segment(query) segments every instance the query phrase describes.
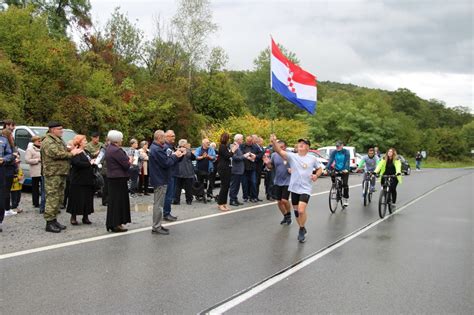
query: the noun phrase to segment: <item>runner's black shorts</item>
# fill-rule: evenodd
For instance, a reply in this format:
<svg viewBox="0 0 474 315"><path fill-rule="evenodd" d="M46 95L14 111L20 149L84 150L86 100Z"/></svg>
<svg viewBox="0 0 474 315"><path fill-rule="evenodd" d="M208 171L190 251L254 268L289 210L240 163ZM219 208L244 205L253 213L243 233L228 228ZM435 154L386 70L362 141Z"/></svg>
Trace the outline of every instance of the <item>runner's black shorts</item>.
<svg viewBox="0 0 474 315"><path fill-rule="evenodd" d="M288 187L290 186L282 186L274 185L274 191L275 199L278 200L289 200L290 192L288 191Z"/></svg>
<svg viewBox="0 0 474 315"><path fill-rule="evenodd" d="M295 206L299 204L299 202L303 202L307 204L308 204L310 197L310 195L306 194L298 194L293 192L292 191L291 196L292 205L296 205Z"/></svg>

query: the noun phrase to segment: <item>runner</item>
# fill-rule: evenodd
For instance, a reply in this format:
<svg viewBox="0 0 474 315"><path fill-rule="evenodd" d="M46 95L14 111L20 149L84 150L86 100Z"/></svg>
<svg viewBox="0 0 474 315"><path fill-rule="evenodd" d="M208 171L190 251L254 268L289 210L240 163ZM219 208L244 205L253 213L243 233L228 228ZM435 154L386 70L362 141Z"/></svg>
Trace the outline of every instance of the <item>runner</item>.
<svg viewBox="0 0 474 315"><path fill-rule="evenodd" d="M302 244L305 240L305 235L307 232L305 225L307 219L306 208L309 201L312 188L312 181L315 182L322 172L322 167L315 156L308 154L310 146L310 141L306 139L298 139L297 153L287 152L283 150L277 140L276 136L272 133L270 140L274 148L275 152L279 154L284 160L288 161L291 171L290 181L288 190L291 192L292 205L299 207L295 213L296 220L300 227L297 240Z"/></svg>
<svg viewBox="0 0 474 315"><path fill-rule="evenodd" d="M278 207L283 215L283 219L279 224L285 224L290 225L292 221L291 218L291 208L289 200L289 194L288 187L290 183L290 174L291 170L287 161L283 159L280 155L275 152L271 154L271 158L265 154L263 160L267 168L270 170L274 169L275 173L273 181L274 184L273 189L273 194L278 202ZM286 151L287 146L285 141L278 140L281 150Z"/></svg>

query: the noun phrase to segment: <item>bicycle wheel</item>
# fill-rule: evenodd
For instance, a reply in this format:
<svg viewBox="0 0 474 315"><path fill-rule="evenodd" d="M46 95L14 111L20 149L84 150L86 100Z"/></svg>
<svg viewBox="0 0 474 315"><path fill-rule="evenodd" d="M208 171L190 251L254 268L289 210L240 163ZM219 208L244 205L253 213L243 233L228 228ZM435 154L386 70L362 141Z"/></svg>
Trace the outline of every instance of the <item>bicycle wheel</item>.
<svg viewBox="0 0 474 315"><path fill-rule="evenodd" d="M337 209L338 201L337 190L334 184L332 186L329 193L329 208L331 212L331 213L335 213L335 212Z"/></svg>
<svg viewBox="0 0 474 315"><path fill-rule="evenodd" d="M371 203L372 197L372 193L373 192L369 191L368 196L368 203Z"/></svg>
<svg viewBox="0 0 474 315"><path fill-rule="evenodd" d="M368 181L364 180L363 183L362 188L363 186L363 200L364 206L366 206L368 202Z"/></svg>
<svg viewBox="0 0 474 315"><path fill-rule="evenodd" d="M384 218L384 217L386 213L386 206L387 208L386 197L387 193L386 193L385 189L382 189L380 193L378 209L380 218Z"/></svg>

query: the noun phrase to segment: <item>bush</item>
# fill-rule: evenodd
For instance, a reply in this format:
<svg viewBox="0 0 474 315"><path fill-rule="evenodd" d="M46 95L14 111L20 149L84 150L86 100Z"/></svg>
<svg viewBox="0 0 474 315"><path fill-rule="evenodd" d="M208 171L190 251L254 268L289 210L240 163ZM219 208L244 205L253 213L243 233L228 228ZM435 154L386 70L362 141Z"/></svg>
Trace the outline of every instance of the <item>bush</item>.
<svg viewBox="0 0 474 315"><path fill-rule="evenodd" d="M308 136L309 129L307 124L303 121L288 119L277 119L273 121L273 127L271 119L261 119L249 114L241 117L232 117L227 119L222 122L212 125L205 133L211 140L217 142L223 132L227 132L232 135L239 133L244 135L249 135L256 134L262 137L267 144L271 133L275 133L279 139L285 140L288 144L290 146L296 143L299 138L306 137Z"/></svg>

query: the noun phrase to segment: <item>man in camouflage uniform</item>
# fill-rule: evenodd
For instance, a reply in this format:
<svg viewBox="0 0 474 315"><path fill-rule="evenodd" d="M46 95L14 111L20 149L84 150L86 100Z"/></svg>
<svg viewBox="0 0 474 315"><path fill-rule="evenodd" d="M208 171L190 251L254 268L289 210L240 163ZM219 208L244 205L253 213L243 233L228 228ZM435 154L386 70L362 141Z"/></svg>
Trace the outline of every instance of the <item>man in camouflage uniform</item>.
<svg viewBox="0 0 474 315"><path fill-rule="evenodd" d="M44 215L46 222L46 232L58 233L67 228L56 220L59 212L60 206L64 198L64 194L66 178L70 168L69 160L74 156L82 152L82 150L77 148L68 149L62 139L63 131L62 124L55 122L50 122L48 125L49 130L42 142L41 151L42 165L43 173L45 180L46 204Z"/></svg>
<svg viewBox="0 0 474 315"><path fill-rule="evenodd" d="M100 140L100 133L98 132L93 132L91 135L91 141L86 144L85 150L88 151L91 158L96 159L100 152L100 149L104 147L104 144L98 140Z"/></svg>

